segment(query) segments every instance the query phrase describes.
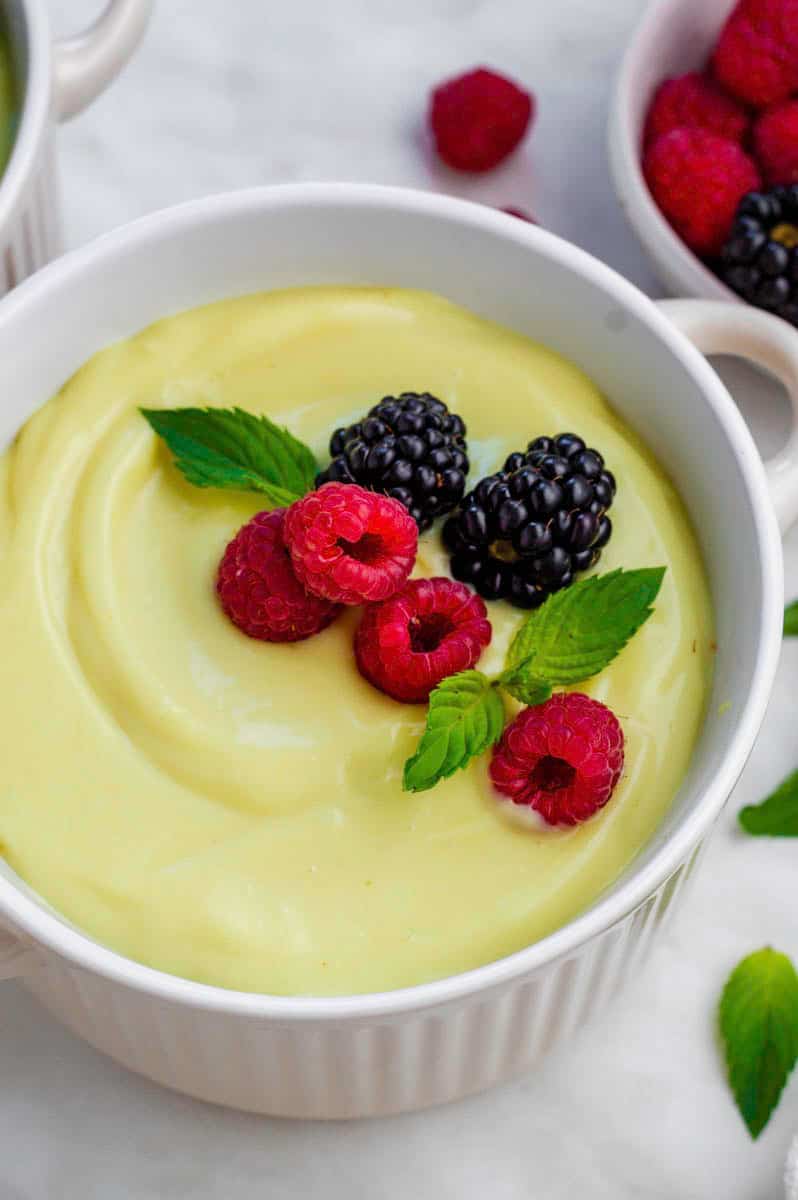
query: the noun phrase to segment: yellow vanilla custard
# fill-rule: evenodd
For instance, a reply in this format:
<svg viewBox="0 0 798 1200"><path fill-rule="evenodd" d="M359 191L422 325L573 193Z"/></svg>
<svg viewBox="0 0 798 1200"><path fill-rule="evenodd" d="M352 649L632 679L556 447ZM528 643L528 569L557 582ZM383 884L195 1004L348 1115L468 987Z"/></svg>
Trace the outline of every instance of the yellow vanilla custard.
<svg viewBox="0 0 798 1200"><path fill-rule="evenodd" d="M683 779L702 720L711 673L712 615L700 553L684 507L656 461L582 372L547 348L430 295L406 290L325 287L288 290L229 300L171 317L96 355L32 418L0 461L0 658L0 847L9 865L58 911L102 943L155 968L214 985L277 994L337 994L398 988L473 968L533 943L588 907L651 838ZM249 640L222 614L214 590L216 568L228 539L262 506L256 494L196 488L187 483L138 411L141 407L232 406L268 414L310 444L323 463L331 430L358 418L384 395L408 390L433 392L467 421L472 484L534 436L572 430L603 452L618 481L613 536L597 570L663 565L668 568L654 614L608 669L580 689L613 707L626 733L626 771L606 809L575 829L527 828L509 819L487 781L487 757L423 794L402 792L402 768L423 730L425 707L398 703L371 687L357 672L351 642L361 612L353 608L317 637L289 646ZM478 666L496 673L523 612L499 601L488 606L494 639ZM437 527L420 537L417 574L446 574L448 562Z"/></svg>

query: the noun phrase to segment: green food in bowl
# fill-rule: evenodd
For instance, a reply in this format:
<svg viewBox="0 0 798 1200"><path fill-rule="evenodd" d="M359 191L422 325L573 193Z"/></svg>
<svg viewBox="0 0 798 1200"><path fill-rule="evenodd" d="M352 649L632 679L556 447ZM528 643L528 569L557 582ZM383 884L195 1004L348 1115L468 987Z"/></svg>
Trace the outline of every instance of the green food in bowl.
<svg viewBox="0 0 798 1200"><path fill-rule="evenodd" d="M604 892L655 833L684 777L702 720L712 671L713 617L700 552L681 500L653 457L582 371L550 350L429 294L396 289L300 288L227 300L169 318L98 354L27 425L0 461L0 557L6 582L0 602L0 647L4 668L0 841L8 864L73 923L125 955L177 975L243 990L315 995L376 991L424 982L499 959L560 928ZM264 504L258 494L197 488L187 483L139 413L139 407L235 406L288 425L322 460L329 435L390 391L428 387L467 423L473 479L498 468L510 452L541 432L575 429L604 453L618 481L613 534L600 569L662 564L668 569L653 617L603 673L579 688L610 706L624 724L626 771L607 809L574 830L527 828L510 819L490 787L484 759L427 792L402 792L402 769L423 728L425 709L389 699L358 675L351 642L361 611L351 608L319 636L289 646L246 638L224 615L213 590L218 563L228 539ZM478 667L496 675L522 614L499 601L488 606L494 636ZM435 527L421 537L416 575L445 576L449 556Z"/></svg>
<svg viewBox="0 0 798 1200"><path fill-rule="evenodd" d="M4 30L0 29L0 173L4 172L11 155L18 125L18 100L16 75L9 42Z"/></svg>

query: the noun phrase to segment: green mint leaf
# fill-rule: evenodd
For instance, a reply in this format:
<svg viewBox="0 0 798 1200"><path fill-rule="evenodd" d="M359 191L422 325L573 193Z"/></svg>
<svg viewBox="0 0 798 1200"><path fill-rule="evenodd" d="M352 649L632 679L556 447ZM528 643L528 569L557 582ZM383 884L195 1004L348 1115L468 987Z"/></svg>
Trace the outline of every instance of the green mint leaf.
<svg viewBox="0 0 798 1200"><path fill-rule="evenodd" d="M720 1029L724 1045L730 1085L738 1107L752 1137L756 1139L767 1123L798 1056L798 976L789 958L767 946L744 958L729 976L723 991L719 1008Z"/></svg>
<svg viewBox="0 0 798 1200"><path fill-rule="evenodd" d="M798 837L798 769L782 782L778 788L759 804L746 806L740 812L738 818L742 826L750 835L757 836Z"/></svg>
<svg viewBox="0 0 798 1200"><path fill-rule="evenodd" d="M531 672L524 669L524 663L518 667L505 670L499 677L499 682L512 696L526 705L532 706L544 703L552 696L552 684L545 679Z"/></svg>
<svg viewBox="0 0 798 1200"><path fill-rule="evenodd" d="M433 787L439 780L449 777L496 742L502 734L504 723L504 708L500 693L480 671L468 670L444 679L430 695L426 727L415 753L405 764L403 786L405 791L422 791Z"/></svg>
<svg viewBox="0 0 798 1200"><path fill-rule="evenodd" d="M199 487L211 487L253 491L263 494L273 507L288 505L312 489L318 468L312 452L286 429L276 425L264 415L257 416L240 409L210 409L185 408L170 410L140 410L154 432L164 440L175 457L175 464L189 482Z"/></svg>
<svg viewBox="0 0 798 1200"><path fill-rule="evenodd" d="M786 608L784 618L784 636L798 636L798 599Z"/></svg>
<svg viewBox="0 0 798 1200"><path fill-rule="evenodd" d="M578 683L599 673L612 661L651 614L665 571L665 567L619 570L578 582L554 594L522 623L509 648L505 670L499 680L515 698L527 704L536 704L550 697L552 687Z"/></svg>

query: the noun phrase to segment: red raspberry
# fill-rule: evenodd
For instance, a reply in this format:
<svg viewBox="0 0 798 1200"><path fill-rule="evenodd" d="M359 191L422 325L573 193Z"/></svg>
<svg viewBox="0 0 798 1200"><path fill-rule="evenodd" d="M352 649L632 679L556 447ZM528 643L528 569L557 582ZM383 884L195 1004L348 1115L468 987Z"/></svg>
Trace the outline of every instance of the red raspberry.
<svg viewBox="0 0 798 1200"><path fill-rule="evenodd" d="M582 693L556 694L544 704L524 709L506 729L492 756L490 777L497 790L515 804L533 808L551 825L573 825L585 821L608 802L621 774L624 761L624 736L618 720L609 708Z"/></svg>
<svg viewBox="0 0 798 1200"><path fill-rule="evenodd" d="M680 77L667 79L659 86L649 107L644 134L644 145L648 146L659 137L676 128L702 128L734 141L741 143L749 127L749 117L743 107L723 90L711 77L697 73L689 73Z"/></svg>
<svg viewBox="0 0 798 1200"><path fill-rule="evenodd" d="M534 114L535 102L533 97L510 80L486 68L482 67L440 84L431 94L428 119L439 155L449 166L462 171L483 172L494 168L513 151L526 133Z"/></svg>
<svg viewBox="0 0 798 1200"><path fill-rule="evenodd" d="M712 65L718 80L739 99L755 107L761 107L782 101L798 88L798 0L740 0L728 19L722 31L713 56Z"/></svg>
<svg viewBox="0 0 798 1200"><path fill-rule="evenodd" d="M286 511L285 536L296 576L309 591L328 600L350 605L382 601L396 593L405 583L415 562L418 534L416 523L402 504L393 498L366 490L358 485L330 482L296 502Z"/></svg>
<svg viewBox="0 0 798 1200"><path fill-rule="evenodd" d="M798 99L768 110L759 117L754 126L754 151L767 182L772 185L784 185L798 182Z"/></svg>
<svg viewBox="0 0 798 1200"><path fill-rule="evenodd" d="M712 256L719 253L728 235L739 202L745 194L761 187L761 178L755 164L736 143L704 130L678 128L658 138L647 150L643 162L645 176L657 205L688 246L698 254Z"/></svg>
<svg viewBox="0 0 798 1200"><path fill-rule="evenodd" d="M532 224L539 224L535 217L523 209L513 206L508 206L501 209L501 211L508 215L514 216L517 218Z"/></svg>
<svg viewBox="0 0 798 1200"><path fill-rule="evenodd" d="M411 703L425 701L433 689L446 677L472 667L491 640L492 633L484 601L462 584L442 577L409 581L401 592L383 603L367 607L355 637L355 654L359 670L374 686L398 700Z"/></svg>
<svg viewBox="0 0 798 1200"><path fill-rule="evenodd" d="M296 578L283 538L285 510L277 509L269 512L260 512L244 525L228 545L220 563L216 587L223 609L234 624L250 637L272 642L291 642L305 639L326 627L340 611L340 606L308 594Z"/></svg>

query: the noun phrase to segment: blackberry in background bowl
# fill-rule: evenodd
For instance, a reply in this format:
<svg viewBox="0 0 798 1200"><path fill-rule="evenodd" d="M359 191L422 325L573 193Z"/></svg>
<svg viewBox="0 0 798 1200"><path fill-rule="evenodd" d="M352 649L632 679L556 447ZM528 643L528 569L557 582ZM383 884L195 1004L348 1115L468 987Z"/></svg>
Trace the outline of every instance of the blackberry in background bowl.
<svg viewBox="0 0 798 1200"><path fill-rule="evenodd" d="M328 444L333 461L316 478L316 487L330 481L356 483L370 490L384 493L400 501L408 510L422 532L430 527L434 519L453 510L464 496L468 464L465 424L458 415L450 413L445 403L428 393L405 392L398 396L386 396L360 421L335 431Z"/></svg>
<svg viewBox="0 0 798 1200"><path fill-rule="evenodd" d="M726 284L751 304L775 313L798 327L798 184L786 187L777 187L768 192L751 192L744 197L738 207L731 233L723 249L719 273Z"/></svg>
<svg viewBox="0 0 798 1200"><path fill-rule="evenodd" d="M484 599L504 599L521 608L538 608L550 594L570 585L577 574L593 567L611 536L612 525L607 513L616 492L615 478L605 466L603 456L573 433L561 433L554 438L541 436L529 443L527 451L510 454L502 470L481 480L464 498L457 513L451 516L443 526L444 541L451 553L451 572L455 579L471 584Z"/></svg>

